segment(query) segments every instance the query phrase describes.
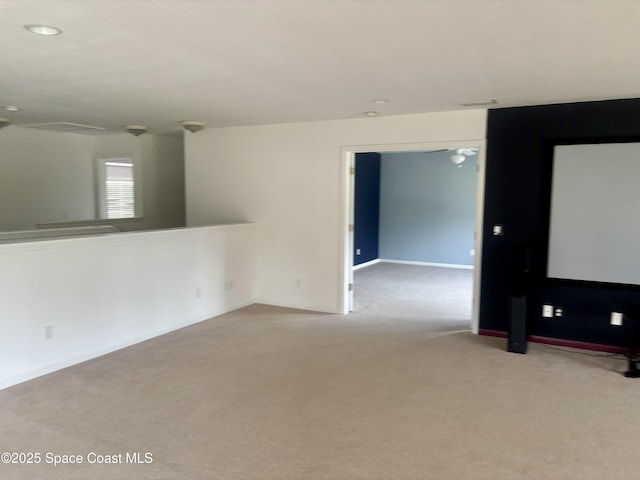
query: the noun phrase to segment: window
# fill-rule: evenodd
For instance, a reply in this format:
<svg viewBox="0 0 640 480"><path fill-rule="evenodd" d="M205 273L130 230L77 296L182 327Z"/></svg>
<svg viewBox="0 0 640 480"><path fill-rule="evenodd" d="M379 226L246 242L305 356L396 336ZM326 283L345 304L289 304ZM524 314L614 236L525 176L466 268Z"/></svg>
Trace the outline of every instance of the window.
<svg viewBox="0 0 640 480"><path fill-rule="evenodd" d="M107 159L99 159L98 164L99 168L98 183L100 214L100 218L106 219L131 218L136 216L135 199L135 190L133 162L131 158L111 158Z"/></svg>

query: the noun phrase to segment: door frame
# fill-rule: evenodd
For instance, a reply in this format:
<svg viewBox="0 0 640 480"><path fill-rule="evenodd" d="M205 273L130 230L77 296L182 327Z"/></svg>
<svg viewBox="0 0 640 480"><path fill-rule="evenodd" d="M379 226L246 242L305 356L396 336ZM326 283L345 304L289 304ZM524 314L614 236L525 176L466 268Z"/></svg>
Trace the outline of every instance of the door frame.
<svg viewBox="0 0 640 480"><path fill-rule="evenodd" d="M475 256L474 261L471 331L477 335L479 328L479 317L483 236L482 231L484 209L486 141L482 139L476 140L461 140L392 144L377 144L350 146L342 146L340 159L341 185L341 232L340 253L339 306L341 313L346 314L353 310L353 291L350 287L353 283L353 248L354 232L348 227L354 223L355 173L355 154L371 152L387 153L400 152L423 152L432 150L462 148L478 148L478 166L476 192L476 207L474 241Z"/></svg>

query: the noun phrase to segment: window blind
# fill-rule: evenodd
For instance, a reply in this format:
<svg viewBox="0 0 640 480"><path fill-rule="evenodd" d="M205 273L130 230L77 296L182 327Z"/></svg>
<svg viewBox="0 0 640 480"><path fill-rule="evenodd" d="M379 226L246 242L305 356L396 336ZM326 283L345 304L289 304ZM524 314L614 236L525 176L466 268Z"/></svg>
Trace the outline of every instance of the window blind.
<svg viewBox="0 0 640 480"><path fill-rule="evenodd" d="M109 161L105 163L105 182L106 204L106 215L108 219L123 218L130 218L135 216L134 183L132 163Z"/></svg>

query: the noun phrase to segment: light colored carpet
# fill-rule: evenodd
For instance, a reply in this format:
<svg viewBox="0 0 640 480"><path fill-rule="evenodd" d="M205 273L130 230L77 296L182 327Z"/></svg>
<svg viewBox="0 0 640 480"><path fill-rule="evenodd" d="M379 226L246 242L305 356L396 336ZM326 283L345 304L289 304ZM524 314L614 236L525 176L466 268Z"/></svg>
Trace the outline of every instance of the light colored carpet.
<svg viewBox="0 0 640 480"><path fill-rule="evenodd" d="M354 272L354 313L390 320L397 319L403 322L430 322L433 327L469 329L471 321L473 278L473 270L390 263L377 263Z"/></svg>
<svg viewBox="0 0 640 480"><path fill-rule="evenodd" d="M441 311L441 318L455 320L447 330L444 322L420 321L413 313L403 322L400 303L390 302L393 315L358 312L344 317L255 305L0 392L0 452L32 452L83 455L82 465L0 465L0 479L143 479L406 480L637 479L639 463L640 381L622 377L625 364L616 358L569 353L533 344L528 355L507 354L504 340L456 331L466 321L454 305L451 315ZM152 453L152 464L86 464L88 453L115 455L130 452Z"/></svg>

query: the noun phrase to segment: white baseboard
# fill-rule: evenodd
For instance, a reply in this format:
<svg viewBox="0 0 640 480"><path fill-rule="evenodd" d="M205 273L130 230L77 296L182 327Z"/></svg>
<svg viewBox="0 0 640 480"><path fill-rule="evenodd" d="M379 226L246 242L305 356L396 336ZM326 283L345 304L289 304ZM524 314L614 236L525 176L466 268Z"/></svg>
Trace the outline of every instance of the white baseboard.
<svg viewBox="0 0 640 480"><path fill-rule="evenodd" d="M171 327L153 332L148 332L143 335L127 339L120 343L111 345L85 352L82 354L67 358L7 377L0 379L0 390L34 379L38 377L94 359L143 342L154 338L201 322L255 303L251 301L242 303L232 307L217 310L208 315L203 318L198 318L194 320L177 324Z"/></svg>
<svg viewBox="0 0 640 480"><path fill-rule="evenodd" d="M376 259L366 262L353 266L353 270L357 270L363 268L379 263L382 260L378 259Z"/></svg>
<svg viewBox="0 0 640 480"><path fill-rule="evenodd" d="M390 263L403 264L412 265L427 266L447 268L452 268L473 270L475 266L471 265L452 264L440 263L427 262L411 261L395 260L389 259L378 259L379 262Z"/></svg>

